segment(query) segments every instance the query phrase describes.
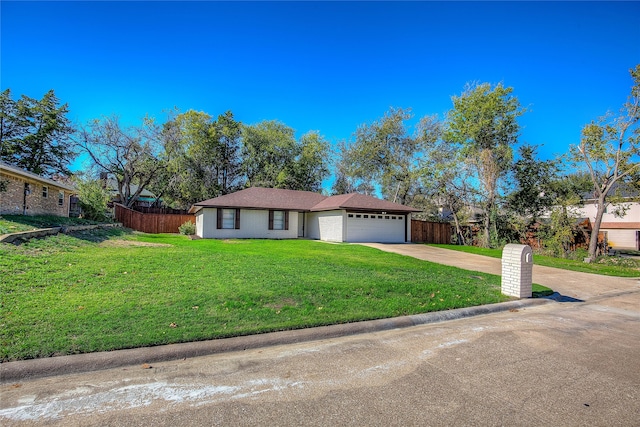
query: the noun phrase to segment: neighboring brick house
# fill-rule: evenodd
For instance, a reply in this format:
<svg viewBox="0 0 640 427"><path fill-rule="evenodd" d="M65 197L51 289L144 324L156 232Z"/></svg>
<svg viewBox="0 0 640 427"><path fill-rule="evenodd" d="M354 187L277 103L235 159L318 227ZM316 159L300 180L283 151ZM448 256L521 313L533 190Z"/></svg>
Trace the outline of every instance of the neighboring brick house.
<svg viewBox="0 0 640 427"><path fill-rule="evenodd" d="M76 192L73 187L38 175L0 161L0 214L12 214L69 216L70 208L70 198Z"/></svg>

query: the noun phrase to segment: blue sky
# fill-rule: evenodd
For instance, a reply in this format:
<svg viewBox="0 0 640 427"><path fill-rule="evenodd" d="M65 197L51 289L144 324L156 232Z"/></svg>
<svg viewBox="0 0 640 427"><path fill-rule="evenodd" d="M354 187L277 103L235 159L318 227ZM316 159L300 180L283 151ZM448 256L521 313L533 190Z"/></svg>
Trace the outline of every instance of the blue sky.
<svg viewBox="0 0 640 427"><path fill-rule="evenodd" d="M523 143L544 144L540 157L547 158L566 152L569 144L578 142L582 125L610 110L618 110L627 97L631 83L628 70L640 62L640 2L149 2L60 2L0 1L1 25L0 89L10 88L15 99L22 94L38 98L53 88L61 101L69 104L71 119L78 123L116 113L125 123L136 124L146 113L163 121L165 111L174 107L204 111L214 116L230 109L241 122L250 124L277 118L301 134L315 129L333 143L351 138L358 125L380 118L390 107L412 108L416 117L444 113L452 107L451 96L461 94L466 82L504 82L530 111L521 118Z"/></svg>

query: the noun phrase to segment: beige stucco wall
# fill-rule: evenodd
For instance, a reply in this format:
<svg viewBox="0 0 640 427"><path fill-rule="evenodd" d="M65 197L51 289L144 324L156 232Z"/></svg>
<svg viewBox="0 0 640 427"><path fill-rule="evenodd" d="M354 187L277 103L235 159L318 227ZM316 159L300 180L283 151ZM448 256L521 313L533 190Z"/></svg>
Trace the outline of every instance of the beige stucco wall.
<svg viewBox="0 0 640 427"><path fill-rule="evenodd" d="M634 223L640 222L640 202L623 203L628 209L623 217L618 217L614 215L615 206L609 205L603 216L603 223L611 222L615 223L636 222ZM595 219L597 207L594 203L588 203L583 206L578 208L578 215L582 217L589 217L593 223Z"/></svg>
<svg viewBox="0 0 640 427"><path fill-rule="evenodd" d="M609 245L616 249L638 249L637 235L636 232L640 230L638 226L640 222L640 202L623 203L627 208L624 216L619 217L614 214L615 206L609 205L603 216L600 232L606 232ZM593 222L596 216L597 206L592 203L588 203L578 209L578 215L589 218ZM605 225L610 225L615 224L616 228L610 228ZM623 224L629 224L628 228Z"/></svg>
<svg viewBox="0 0 640 427"><path fill-rule="evenodd" d="M196 231L198 236L205 238L220 238L224 239L233 238L257 238L280 239L290 239L298 237L298 217L297 212L289 211L289 226L288 230L268 230L269 218L269 210L261 210L241 209L240 214L240 229L217 229L217 208L202 208L196 215Z"/></svg>
<svg viewBox="0 0 640 427"><path fill-rule="evenodd" d="M29 184L30 192L26 197L26 215L44 215L69 216L69 205L71 193L67 190L48 184L44 184L33 179L11 175L2 171L0 174L0 180L7 182L7 187L6 191L0 193L0 214L13 214L18 215L23 214L24 196L24 188L25 182ZM62 192L64 198L62 206L58 206L59 193ZM48 192L47 197L43 197L43 187L48 187Z"/></svg>

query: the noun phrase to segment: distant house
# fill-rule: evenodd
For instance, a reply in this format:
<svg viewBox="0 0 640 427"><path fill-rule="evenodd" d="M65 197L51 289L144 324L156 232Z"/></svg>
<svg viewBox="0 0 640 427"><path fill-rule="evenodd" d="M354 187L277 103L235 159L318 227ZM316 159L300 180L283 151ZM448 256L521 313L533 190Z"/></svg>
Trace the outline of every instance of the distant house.
<svg viewBox="0 0 640 427"><path fill-rule="evenodd" d="M0 161L0 214L69 216L70 210L70 200L75 191L72 186L49 179Z"/></svg>
<svg viewBox="0 0 640 427"><path fill-rule="evenodd" d="M379 242L398 243L411 241L411 213L419 211L413 208L360 194L347 194L331 196L305 191L253 187L194 204L189 211L196 215L196 234L203 238L253 238L288 239L301 237L336 242Z"/></svg>
<svg viewBox="0 0 640 427"><path fill-rule="evenodd" d="M615 207L610 205L606 208L600 228L600 233L604 234L604 238L609 246L615 249L625 249L640 250L640 197L636 197L628 196L628 202L623 203L627 209L623 217L614 215ZM579 215L588 218L592 224L594 223L597 209L596 200L589 199L584 201L584 206L577 208Z"/></svg>
<svg viewBox="0 0 640 427"><path fill-rule="evenodd" d="M133 208L140 207L151 207L157 200L156 195L147 189L143 189L139 196L136 199L132 206ZM106 180L106 187L111 197L111 201L118 203L125 204L121 197L119 193L118 185L116 179L110 178ZM133 195L138 190L139 186L135 184L130 184L129 188L130 194Z"/></svg>

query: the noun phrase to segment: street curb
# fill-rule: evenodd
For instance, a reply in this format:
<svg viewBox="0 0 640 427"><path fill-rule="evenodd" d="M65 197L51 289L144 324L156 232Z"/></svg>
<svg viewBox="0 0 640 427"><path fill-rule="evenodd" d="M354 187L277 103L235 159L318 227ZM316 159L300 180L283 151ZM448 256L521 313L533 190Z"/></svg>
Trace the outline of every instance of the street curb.
<svg viewBox="0 0 640 427"><path fill-rule="evenodd" d="M46 377L103 370L128 366L161 362L279 345L292 344L409 327L458 319L536 306L552 302L550 299L536 298L519 300L487 305L405 316L387 319L382 319L278 332L213 340L102 352L0 363L0 384Z"/></svg>

